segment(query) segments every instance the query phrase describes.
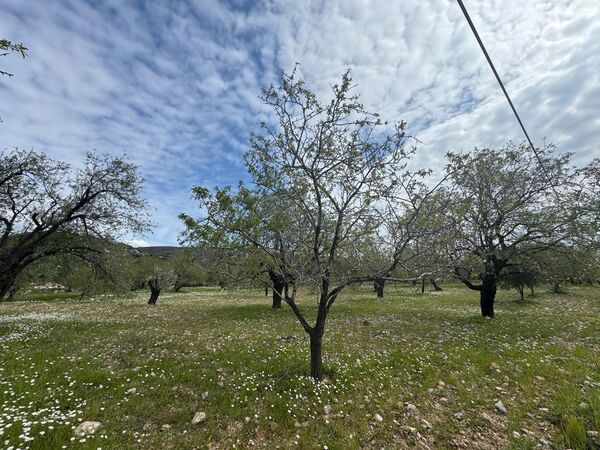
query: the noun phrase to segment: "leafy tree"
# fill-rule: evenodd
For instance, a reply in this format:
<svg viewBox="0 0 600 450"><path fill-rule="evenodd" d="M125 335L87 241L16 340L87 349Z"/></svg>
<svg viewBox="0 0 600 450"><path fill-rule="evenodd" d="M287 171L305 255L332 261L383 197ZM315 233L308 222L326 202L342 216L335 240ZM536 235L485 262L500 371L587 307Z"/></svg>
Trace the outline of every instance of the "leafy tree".
<svg viewBox="0 0 600 450"><path fill-rule="evenodd" d="M206 278L205 274L199 267L195 266L195 262L192 253L186 250L175 252L167 261L167 267L173 271L175 278L173 285L174 292L179 292L183 287L200 285L205 282Z"/></svg>
<svg viewBox="0 0 600 450"><path fill-rule="evenodd" d="M597 250L600 249L600 158L596 158L587 165L578 171L578 181L575 195L573 195L571 201L576 207L578 218L579 231L577 241L579 245L593 248Z"/></svg>
<svg viewBox="0 0 600 450"><path fill-rule="evenodd" d="M0 300L6 295L20 273L31 264L41 259L62 254L74 255L96 266L108 245L123 232L143 232L150 226L146 214L146 204L140 195L141 179L135 166L121 159L89 152L82 168L74 171L68 164L53 161L43 154L30 151L15 150L11 152L0 152L0 268Z"/></svg>
<svg viewBox="0 0 600 450"><path fill-rule="evenodd" d="M576 211L569 206L569 199L572 194L573 169L570 165L570 154L555 155L552 145L537 150L543 166L528 145L509 144L499 149L477 149L467 154L447 153L447 172L452 185L445 194L454 201L453 207L448 209L448 215L452 221L454 232L453 250L462 264L456 266L455 275L469 288L480 292L481 313L485 317L494 317L494 299L502 271L515 266L522 258L550 249L568 241L575 233ZM478 273L479 284L472 279L472 273Z"/></svg>
<svg viewBox="0 0 600 450"><path fill-rule="evenodd" d="M600 256L597 251L593 248L576 245L571 247L564 245L559 245L535 256L536 264L541 268L544 277L546 281L551 283L556 292L561 292L564 285L569 284L573 285L580 284L592 284L596 282L600 282Z"/></svg>
<svg viewBox="0 0 600 450"><path fill-rule="evenodd" d="M377 116L366 111L352 92L350 73L344 73L340 83L332 86L332 99L322 104L294 73L282 74L281 86L264 89L261 99L273 110L275 124L261 123L262 133L251 135L251 147L245 158L253 183L251 189L241 185L235 191L230 188L215 189L214 193L203 187L195 187L193 193L206 215L197 220L185 215L181 216L186 225L188 240L219 248L231 249L244 255L243 260L265 263L284 279L279 294L292 311L310 338L311 376L317 379L323 378L322 343L328 313L343 290L352 285L386 278L398 265L418 232L412 228L421 203L429 195L426 187L420 180L422 173L410 174L405 167L411 153L404 150L405 138L403 121L390 127ZM386 238L382 246L387 254L383 265L375 269L362 264L360 242L392 222L393 226L378 234ZM312 326L297 302L299 284L315 285L319 293L316 319ZM403 223L388 220L391 209L396 217L403 217ZM353 258L353 266L343 259Z"/></svg>
<svg viewBox="0 0 600 450"><path fill-rule="evenodd" d="M525 299L524 294L525 287L529 287L533 296L535 286L539 285L543 279L543 275L537 266L536 262L531 259L527 261L516 263L502 270L499 277L500 283L502 287L516 289L520 296L521 301Z"/></svg>

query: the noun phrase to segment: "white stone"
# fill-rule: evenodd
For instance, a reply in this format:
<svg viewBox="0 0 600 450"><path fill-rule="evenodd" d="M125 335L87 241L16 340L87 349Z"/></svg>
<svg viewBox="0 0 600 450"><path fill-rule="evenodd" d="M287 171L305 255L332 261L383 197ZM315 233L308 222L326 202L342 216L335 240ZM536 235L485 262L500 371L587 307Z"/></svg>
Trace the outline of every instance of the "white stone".
<svg viewBox="0 0 600 450"><path fill-rule="evenodd" d="M380 414L376 413L375 412L374 417L377 422L381 422L383 421L383 417Z"/></svg>
<svg viewBox="0 0 600 450"><path fill-rule="evenodd" d="M332 409L333 408L329 405L325 405L323 409L325 414L327 415L331 413Z"/></svg>
<svg viewBox="0 0 600 450"><path fill-rule="evenodd" d="M494 405L496 409L500 414L505 415L507 414L507 411L502 401L499 401Z"/></svg>
<svg viewBox="0 0 600 450"><path fill-rule="evenodd" d="M92 435L102 427L102 425L100 422L92 421L84 421L75 428L74 432L75 436L82 438L86 436Z"/></svg>
<svg viewBox="0 0 600 450"><path fill-rule="evenodd" d="M192 419L192 424L198 424L204 422L206 419L206 413L204 412L196 412Z"/></svg>

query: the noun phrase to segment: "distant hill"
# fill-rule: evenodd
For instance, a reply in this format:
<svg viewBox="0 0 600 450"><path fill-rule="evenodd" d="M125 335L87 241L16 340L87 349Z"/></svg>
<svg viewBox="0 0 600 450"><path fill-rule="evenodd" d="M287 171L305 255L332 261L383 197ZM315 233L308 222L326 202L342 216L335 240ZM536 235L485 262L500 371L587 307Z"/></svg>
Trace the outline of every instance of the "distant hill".
<svg viewBox="0 0 600 450"><path fill-rule="evenodd" d="M132 253L137 256L152 256L164 259L168 258L178 251L183 249L182 247L172 246L150 246L146 247L142 247L132 248Z"/></svg>

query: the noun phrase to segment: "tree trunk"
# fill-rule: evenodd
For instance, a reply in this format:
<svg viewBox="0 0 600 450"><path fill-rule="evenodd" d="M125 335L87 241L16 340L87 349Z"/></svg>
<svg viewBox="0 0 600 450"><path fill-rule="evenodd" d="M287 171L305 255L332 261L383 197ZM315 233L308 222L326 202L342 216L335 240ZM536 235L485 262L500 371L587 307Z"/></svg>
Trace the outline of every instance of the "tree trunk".
<svg viewBox="0 0 600 450"><path fill-rule="evenodd" d="M282 297L281 293L283 292L284 287L284 283L278 283L274 285L273 290L272 303L272 307L273 309L277 309L281 308L282 302Z"/></svg>
<svg viewBox="0 0 600 450"><path fill-rule="evenodd" d="M286 287L286 281L285 277L271 269L268 273L271 280L273 284L272 308L277 309L281 308L282 300L282 296Z"/></svg>
<svg viewBox="0 0 600 450"><path fill-rule="evenodd" d="M385 280L379 280L375 281L375 287L377 294L377 298L378 300L382 300L384 297L384 292Z"/></svg>
<svg viewBox="0 0 600 450"><path fill-rule="evenodd" d="M151 290L151 295L148 301L148 305L155 305L160 294L160 290Z"/></svg>
<svg viewBox="0 0 600 450"><path fill-rule="evenodd" d="M421 294L424 294L425 290L425 278L422 278L421 283Z"/></svg>
<svg viewBox="0 0 600 450"><path fill-rule="evenodd" d="M269 293L269 287L267 286L265 286L265 297L267 297Z"/></svg>
<svg viewBox="0 0 600 450"><path fill-rule="evenodd" d="M491 318L494 317L494 302L497 288L496 287L496 283L493 275L487 275L483 277L481 289L480 294L480 304L482 316Z"/></svg>
<svg viewBox="0 0 600 450"><path fill-rule="evenodd" d="M524 285L518 285L516 288L520 296L521 301L524 301Z"/></svg>
<svg viewBox="0 0 600 450"><path fill-rule="evenodd" d="M11 290L14 284L17 276L10 273L0 274L0 301L2 301L5 297Z"/></svg>
<svg viewBox="0 0 600 450"><path fill-rule="evenodd" d="M322 340L323 332L315 328L310 335L311 366L310 376L318 380L323 380L322 351Z"/></svg>
<svg viewBox="0 0 600 450"><path fill-rule="evenodd" d="M431 278L431 282L433 286L435 291L439 292L444 290L437 284L435 279L433 278Z"/></svg>
<svg viewBox="0 0 600 450"><path fill-rule="evenodd" d="M534 287L532 284L530 287L529 285L530 291L530 295L532 298L535 294L534 291Z"/></svg>

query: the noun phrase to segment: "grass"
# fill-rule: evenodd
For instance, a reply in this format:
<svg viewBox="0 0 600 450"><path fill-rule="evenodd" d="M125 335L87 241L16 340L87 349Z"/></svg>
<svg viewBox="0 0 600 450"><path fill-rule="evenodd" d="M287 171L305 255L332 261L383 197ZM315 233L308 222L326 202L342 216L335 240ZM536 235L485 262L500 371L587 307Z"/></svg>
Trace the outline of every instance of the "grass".
<svg viewBox="0 0 600 450"><path fill-rule="evenodd" d="M160 296L157 307L147 307L145 291L130 298L71 301L57 297L0 304L0 447L9 448L246 448L350 449L355 448L498 448L529 449L546 446L577 449L597 448L600 443L594 432L600 431L600 289L580 287L558 295L542 289L534 298L520 303L515 292L501 291L496 306L497 317L490 321L479 318L477 294L455 285L440 293L421 295L408 288L387 289L385 301L378 302L367 288L346 291L332 310L326 328L324 355L328 379L316 384L308 375L308 339L288 308L271 311L269 302L260 291L221 292L210 288ZM102 422L103 429L83 440L73 437L73 428L85 419ZM306 293L302 306L310 314L314 312L314 296ZM190 423L196 411L206 412L205 423ZM493 405L502 400L508 415L499 414Z"/></svg>

